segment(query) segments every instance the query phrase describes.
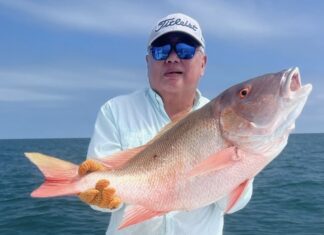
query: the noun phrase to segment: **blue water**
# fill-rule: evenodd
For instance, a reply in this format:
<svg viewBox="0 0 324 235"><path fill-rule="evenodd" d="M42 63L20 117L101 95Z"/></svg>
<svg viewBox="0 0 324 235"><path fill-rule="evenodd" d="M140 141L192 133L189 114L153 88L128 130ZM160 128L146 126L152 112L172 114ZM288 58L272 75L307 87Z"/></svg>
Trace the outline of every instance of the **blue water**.
<svg viewBox="0 0 324 235"><path fill-rule="evenodd" d="M288 145L281 155L255 178L253 197L246 208L234 214L225 216L225 224L224 235L260 235L275 234L314 235L324 234L324 134L297 134L291 135ZM49 199L34 199L29 196L30 192L38 186L42 181L41 173L23 156L23 152L33 152L37 151L60 157L73 162L79 163L84 160L89 139L36 139L34 140L0 140L0 156L1 160L0 181L0 234L104 234L109 220L109 214L94 211L76 198L68 197Z"/></svg>

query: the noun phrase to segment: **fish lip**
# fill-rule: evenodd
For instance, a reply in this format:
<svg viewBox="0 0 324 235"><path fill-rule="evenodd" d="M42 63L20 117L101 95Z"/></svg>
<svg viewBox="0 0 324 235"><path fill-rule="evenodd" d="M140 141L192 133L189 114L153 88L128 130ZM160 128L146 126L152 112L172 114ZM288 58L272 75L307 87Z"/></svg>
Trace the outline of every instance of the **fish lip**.
<svg viewBox="0 0 324 235"><path fill-rule="evenodd" d="M295 68L291 68L284 72L280 82L280 87L281 85L280 91L280 95L285 98L290 98L294 92L298 91L301 87L301 82L300 75L298 67L293 67Z"/></svg>
<svg viewBox="0 0 324 235"><path fill-rule="evenodd" d="M291 100L291 99L296 98L308 96L312 89L312 85L311 84L307 84L303 86L302 86L300 74L299 69L298 67L294 67L289 69L284 72L280 82L280 94L283 98Z"/></svg>

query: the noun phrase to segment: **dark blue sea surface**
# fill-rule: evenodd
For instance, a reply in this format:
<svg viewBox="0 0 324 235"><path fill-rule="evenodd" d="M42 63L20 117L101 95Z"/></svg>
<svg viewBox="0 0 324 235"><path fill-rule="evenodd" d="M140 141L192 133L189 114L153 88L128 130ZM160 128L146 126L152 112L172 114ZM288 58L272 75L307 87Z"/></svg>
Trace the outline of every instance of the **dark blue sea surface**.
<svg viewBox="0 0 324 235"><path fill-rule="evenodd" d="M254 191L253 196L249 204L239 212L225 216L225 222L224 235L253 235L282 234L305 235L324 235L324 134L295 134L290 136L288 145L282 153L255 178L254 185ZM30 197L30 192L43 182L42 174L24 157L23 152L40 152L59 157L76 163L82 162L85 158L89 139L35 139L33 140L0 140L0 214L0 234L22 234L26 235L37 234L105 234L109 219L109 214L95 211L74 197L35 199Z"/></svg>

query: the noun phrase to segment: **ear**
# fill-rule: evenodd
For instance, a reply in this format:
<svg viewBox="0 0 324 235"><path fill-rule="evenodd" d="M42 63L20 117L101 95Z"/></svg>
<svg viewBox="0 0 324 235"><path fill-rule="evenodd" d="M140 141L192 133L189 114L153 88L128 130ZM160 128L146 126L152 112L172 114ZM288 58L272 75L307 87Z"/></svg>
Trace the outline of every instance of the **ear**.
<svg viewBox="0 0 324 235"><path fill-rule="evenodd" d="M148 74L149 72L150 66L149 63L150 65L150 60L149 55L146 55L145 57L147 70Z"/></svg>
<svg viewBox="0 0 324 235"><path fill-rule="evenodd" d="M203 76L204 75L207 62L207 57L205 54L202 59L201 70L201 76Z"/></svg>

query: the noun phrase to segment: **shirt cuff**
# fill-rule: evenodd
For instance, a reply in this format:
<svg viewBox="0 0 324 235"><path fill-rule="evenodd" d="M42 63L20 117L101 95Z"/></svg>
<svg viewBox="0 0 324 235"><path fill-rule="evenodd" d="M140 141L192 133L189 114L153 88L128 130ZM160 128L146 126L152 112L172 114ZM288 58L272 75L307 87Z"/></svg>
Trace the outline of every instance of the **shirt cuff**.
<svg viewBox="0 0 324 235"><path fill-rule="evenodd" d="M99 211L107 213L112 213L121 209L124 204L122 202L118 207L114 209L102 208L94 205L90 205L91 208L97 211Z"/></svg>

